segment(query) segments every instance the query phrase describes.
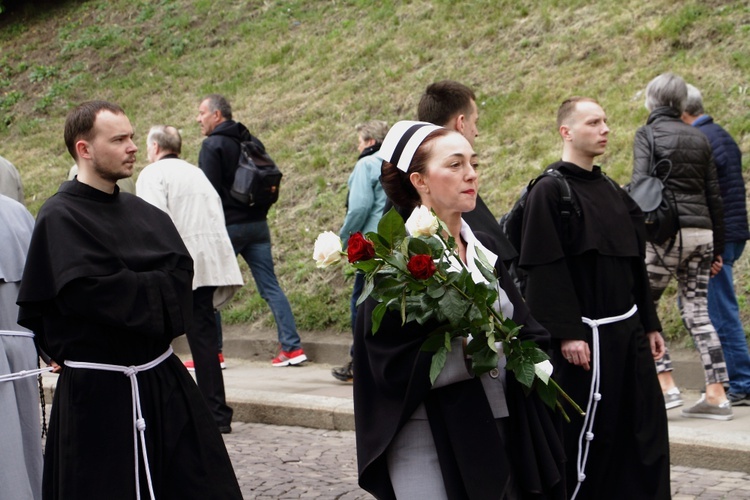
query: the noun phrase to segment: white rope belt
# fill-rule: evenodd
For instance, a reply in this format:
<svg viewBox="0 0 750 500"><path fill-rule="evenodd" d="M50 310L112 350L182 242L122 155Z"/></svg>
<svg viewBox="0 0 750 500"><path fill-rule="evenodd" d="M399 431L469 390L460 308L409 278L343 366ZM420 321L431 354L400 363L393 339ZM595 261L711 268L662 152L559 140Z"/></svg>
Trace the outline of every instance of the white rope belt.
<svg viewBox="0 0 750 500"><path fill-rule="evenodd" d="M130 379L133 411L133 424L136 494L136 498L140 500L139 456L138 443L138 434L140 433L144 464L151 500L155 499L145 439L146 424L142 414L137 373L151 369L158 365L170 356L173 352L171 345L165 353L150 362L136 366L127 366L86 362L80 362L65 360L64 365L73 368L81 368L106 371L121 372Z"/></svg>
<svg viewBox="0 0 750 500"><path fill-rule="evenodd" d="M39 368L41 369L23 370L17 372L1 375L0 376L0 382L14 381L29 377L36 376L53 370L53 367ZM30 332L13 331L5 330L0 330L0 336L7 336L24 337L34 339L34 334Z"/></svg>
<svg viewBox="0 0 750 500"><path fill-rule="evenodd" d="M577 484L571 500L575 499L583 481L587 478L584 472L589 452L591 442L594 438L593 427L598 403L601 399L600 386L600 359L599 326L623 321L633 316L637 311L637 305L633 305L631 309L622 315L593 320L582 316L582 321L592 329L592 341L593 345L591 382L588 401L583 425L579 436L578 445L577 468Z"/></svg>

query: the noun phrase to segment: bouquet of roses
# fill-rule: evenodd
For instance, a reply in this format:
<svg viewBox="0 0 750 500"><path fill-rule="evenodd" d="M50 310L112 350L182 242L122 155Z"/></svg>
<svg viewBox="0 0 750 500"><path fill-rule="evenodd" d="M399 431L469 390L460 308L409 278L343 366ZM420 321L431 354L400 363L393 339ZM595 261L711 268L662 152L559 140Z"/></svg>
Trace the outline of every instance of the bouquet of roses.
<svg viewBox="0 0 750 500"><path fill-rule="evenodd" d="M467 338L465 350L471 357L472 370L478 375L497 367L499 349L506 357L506 369L512 371L527 392L535 389L543 401L552 408L559 408L567 421L567 416L557 396L561 396L583 415L582 409L551 379L552 367L548 356L532 341L521 341L517 335L521 327L495 309L498 298L498 282L494 269L480 249L475 264L484 280L476 280L459 257L456 243L441 221L425 207L418 207L405 223L393 208L379 222L377 232L353 234L348 241L347 252L343 252L341 240L335 233L328 231L319 235L315 242L314 257L318 267L327 267L341 261L344 255L355 268L365 273L365 286L357 304L371 297L379 303L372 312L372 333L376 334L387 309L400 313L402 322L417 321L420 325L434 319L441 326L429 334L421 349L434 352L429 375L433 384L444 365L454 337Z"/></svg>

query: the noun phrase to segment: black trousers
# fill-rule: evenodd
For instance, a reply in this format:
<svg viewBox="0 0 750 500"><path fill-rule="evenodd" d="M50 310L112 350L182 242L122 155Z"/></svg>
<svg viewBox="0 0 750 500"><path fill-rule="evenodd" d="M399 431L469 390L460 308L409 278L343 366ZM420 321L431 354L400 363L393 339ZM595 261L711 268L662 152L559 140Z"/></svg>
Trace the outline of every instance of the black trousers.
<svg viewBox="0 0 750 500"><path fill-rule="evenodd" d="M216 287L200 287L193 291L193 322L186 335L193 358L197 384L218 426L226 426L231 424L233 411L226 403L223 378L218 357L217 332L216 320L213 305L213 295Z"/></svg>

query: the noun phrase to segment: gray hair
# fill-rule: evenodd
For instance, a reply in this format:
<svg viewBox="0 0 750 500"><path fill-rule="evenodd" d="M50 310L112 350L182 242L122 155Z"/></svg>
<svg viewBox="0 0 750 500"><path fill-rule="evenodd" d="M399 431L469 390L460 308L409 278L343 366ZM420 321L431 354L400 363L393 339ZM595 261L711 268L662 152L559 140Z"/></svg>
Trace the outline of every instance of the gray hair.
<svg viewBox="0 0 750 500"><path fill-rule="evenodd" d="M685 110L685 103L687 99L687 86L685 81L678 75L671 73L664 73L651 80L646 89L646 99L645 103L646 109L650 112L659 107L669 107L681 113Z"/></svg>
<svg viewBox="0 0 750 500"><path fill-rule="evenodd" d="M363 141L374 140L377 142L382 143L389 129L388 125L385 121L379 120L373 120L362 123L356 125L355 129Z"/></svg>
<svg viewBox="0 0 750 500"><path fill-rule="evenodd" d="M178 155L181 153L181 145L182 141L180 133L175 127L162 125L153 125L150 130L147 139L147 143L150 144L155 141L160 149L171 152Z"/></svg>
<svg viewBox="0 0 750 500"><path fill-rule="evenodd" d="M705 113L703 105L702 96L701 91L691 84L687 84L688 93L685 108L685 112L692 116L699 116Z"/></svg>
<svg viewBox="0 0 750 500"><path fill-rule="evenodd" d="M225 97L219 94L208 94L201 102L208 100L208 105L209 111L213 113L214 111L218 110L224 119L228 120L232 120L232 110L231 106Z"/></svg>

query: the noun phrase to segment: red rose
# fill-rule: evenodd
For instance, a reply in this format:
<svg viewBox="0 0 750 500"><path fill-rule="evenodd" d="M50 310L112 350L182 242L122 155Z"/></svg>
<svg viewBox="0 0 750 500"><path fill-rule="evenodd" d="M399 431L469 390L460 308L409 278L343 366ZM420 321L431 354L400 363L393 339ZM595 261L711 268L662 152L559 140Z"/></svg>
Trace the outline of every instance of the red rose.
<svg viewBox="0 0 750 500"><path fill-rule="evenodd" d="M411 257L407 265L407 268L416 279L424 280L429 278L436 272L436 267L432 258L430 255L420 254Z"/></svg>
<svg viewBox="0 0 750 500"><path fill-rule="evenodd" d="M356 232L350 236L347 246L347 251L348 261L351 263L370 260L375 256L375 251L373 243L364 237L361 232Z"/></svg>

